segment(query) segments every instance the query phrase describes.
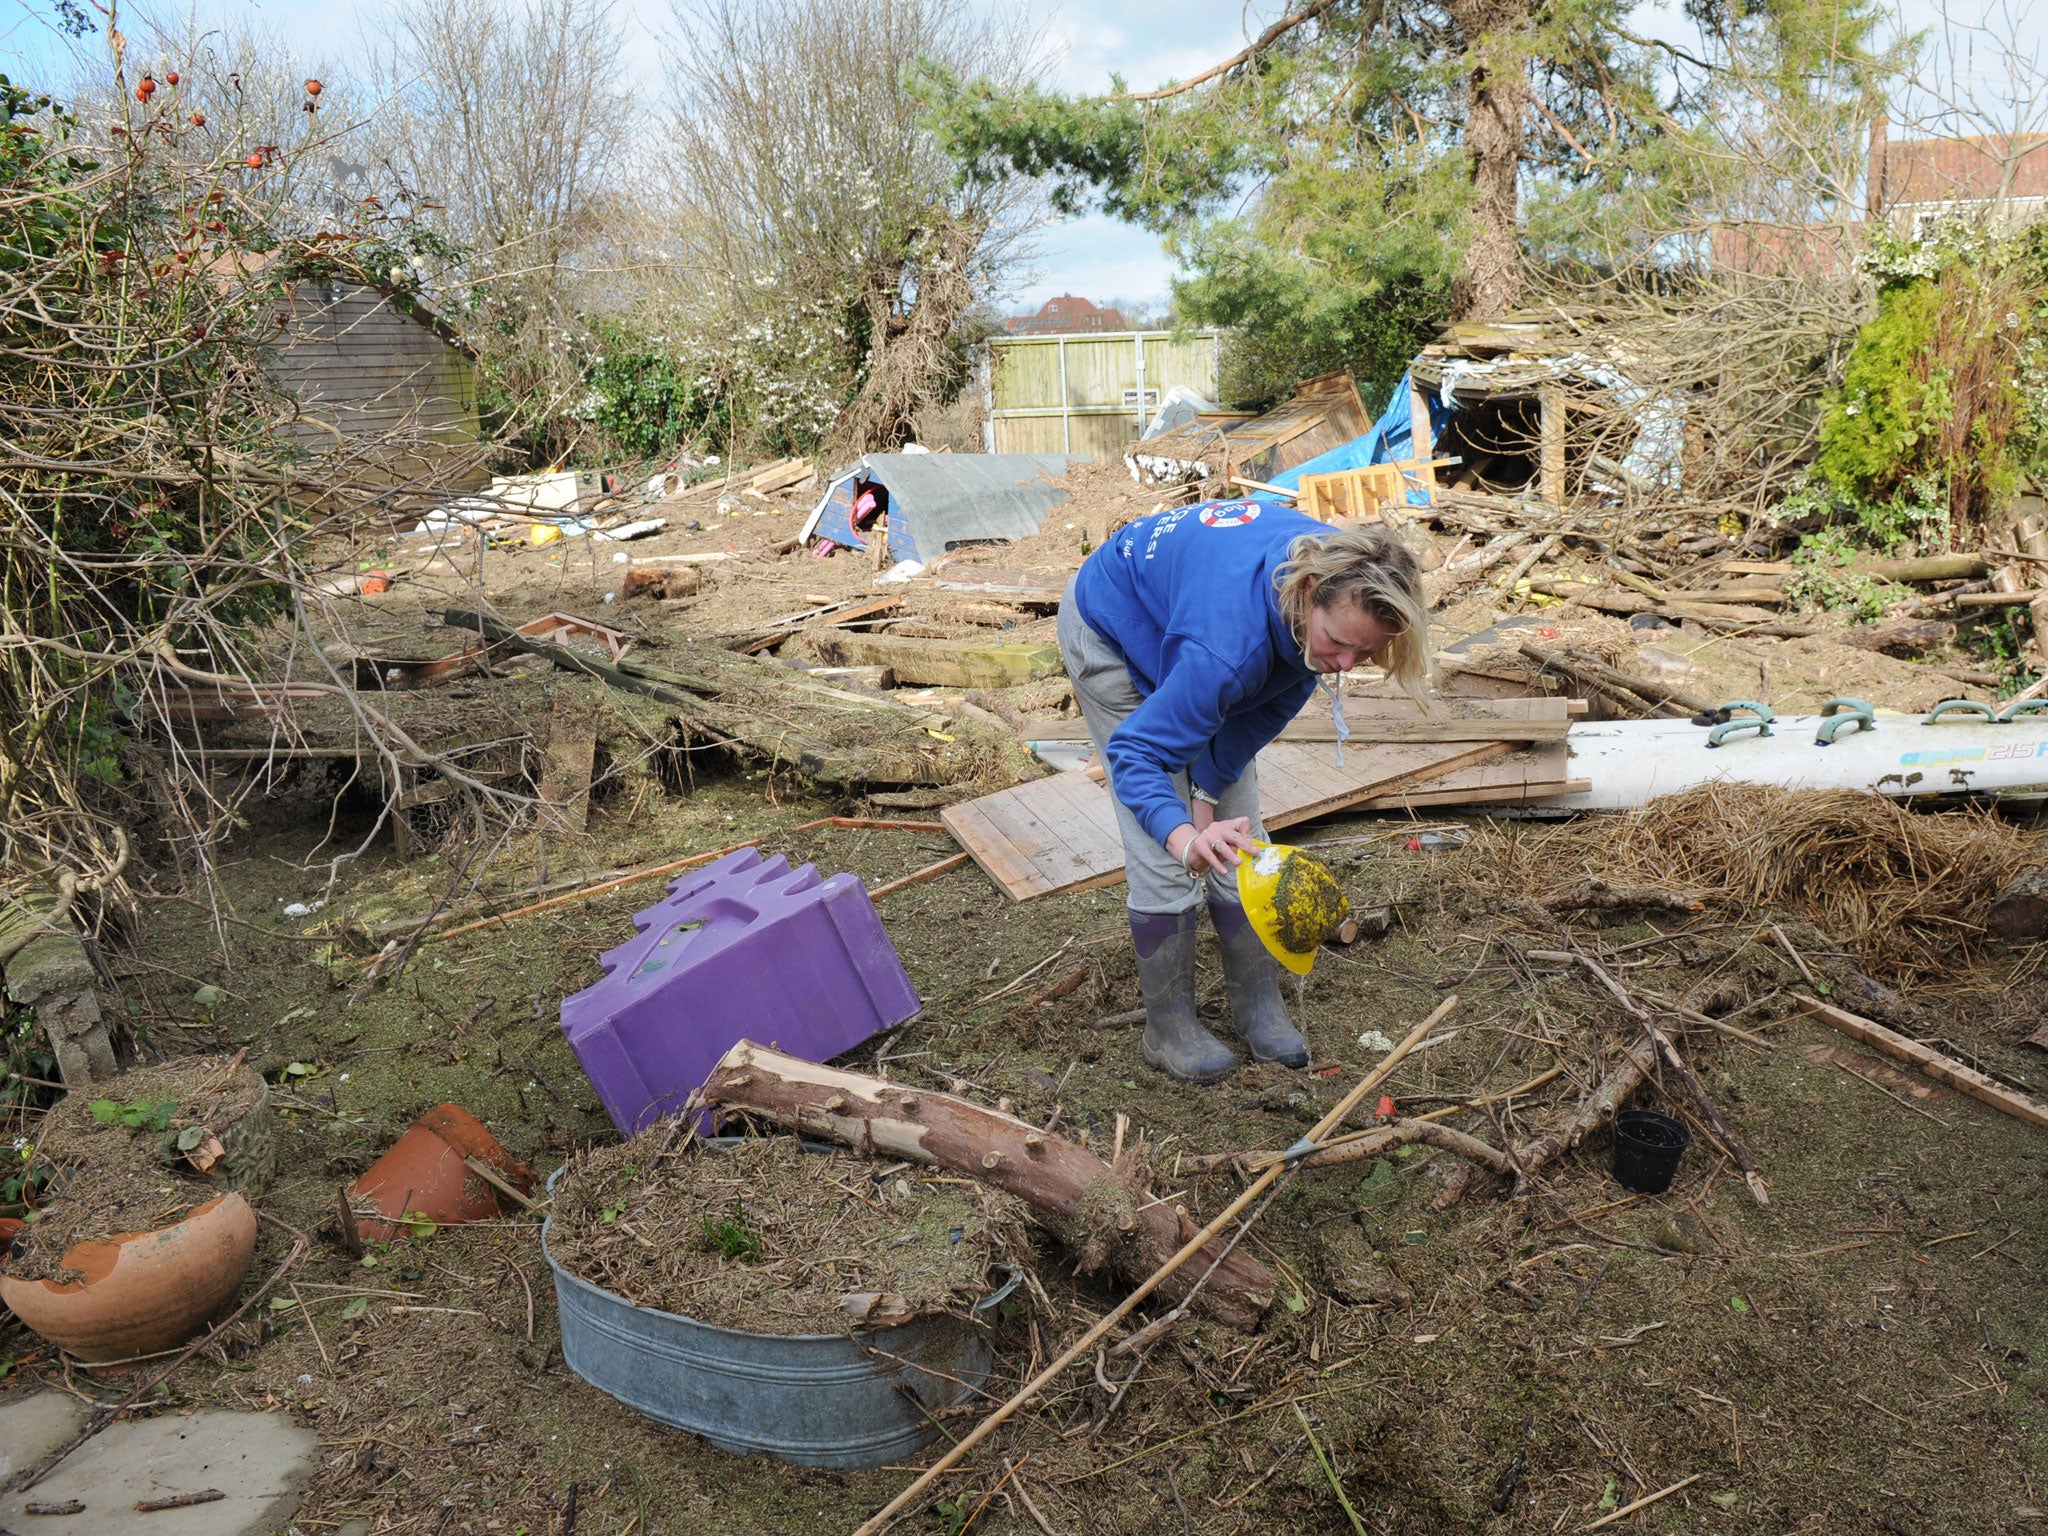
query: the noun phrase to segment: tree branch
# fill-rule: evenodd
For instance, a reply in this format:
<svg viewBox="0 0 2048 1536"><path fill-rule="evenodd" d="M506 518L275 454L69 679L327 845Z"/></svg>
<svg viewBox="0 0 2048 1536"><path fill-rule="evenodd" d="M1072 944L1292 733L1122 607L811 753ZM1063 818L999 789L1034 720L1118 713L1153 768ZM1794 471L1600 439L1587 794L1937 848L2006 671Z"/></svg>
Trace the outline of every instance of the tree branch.
<svg viewBox="0 0 2048 1536"><path fill-rule="evenodd" d="M1127 92L1111 95L1105 100L1145 102L1161 100L1185 93L1248 62L1284 35L1316 18L1333 7L1337 0L1312 0L1311 4L1274 22L1249 45L1238 53L1190 79L1150 92Z"/></svg>

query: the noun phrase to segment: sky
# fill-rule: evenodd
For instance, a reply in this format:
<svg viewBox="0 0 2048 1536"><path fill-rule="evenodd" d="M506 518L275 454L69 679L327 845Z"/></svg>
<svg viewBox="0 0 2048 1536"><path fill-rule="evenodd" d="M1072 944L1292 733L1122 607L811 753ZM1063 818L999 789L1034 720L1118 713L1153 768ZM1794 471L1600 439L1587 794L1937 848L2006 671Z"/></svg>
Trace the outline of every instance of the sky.
<svg viewBox="0 0 2048 1536"><path fill-rule="evenodd" d="M1266 0L1033 0L1033 24L1042 32L1050 60L1047 85L1075 92L1104 92L1117 74L1139 90L1190 76L1230 55L1289 6ZM1005 309L1030 310L1057 294L1072 293L1101 302L1124 300L1164 307L1173 270L1155 235L1098 215L1089 214L1044 230L1037 259L1003 299ZM257 20L311 61L348 56L383 7L360 0L198 0L200 14L232 12ZM0 72L34 84L57 73L58 45L49 22L56 0L0 0ZM2048 6L2037 0L1898 0L1902 26L1939 32L1946 26L2009 16L2022 18L2009 29L2026 48L2048 51ZM635 38L621 62L653 89L660 85L658 31L668 24L669 0L619 0ZM1678 0L1642 0L1637 25L1676 40L1688 34L1675 20ZM1014 12L1017 0L974 0ZM392 4L431 4L434 0L388 0Z"/></svg>

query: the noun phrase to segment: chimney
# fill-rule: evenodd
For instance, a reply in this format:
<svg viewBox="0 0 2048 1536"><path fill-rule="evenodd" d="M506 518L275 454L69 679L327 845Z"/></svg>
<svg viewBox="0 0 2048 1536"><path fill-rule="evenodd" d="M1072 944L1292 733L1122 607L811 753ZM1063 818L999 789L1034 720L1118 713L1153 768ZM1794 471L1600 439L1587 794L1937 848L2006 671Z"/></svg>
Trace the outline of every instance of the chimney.
<svg viewBox="0 0 2048 1536"><path fill-rule="evenodd" d="M1882 219L1887 200L1887 150L1888 116L1881 111L1873 120L1870 131L1868 162L1866 177L1866 217L1874 225Z"/></svg>

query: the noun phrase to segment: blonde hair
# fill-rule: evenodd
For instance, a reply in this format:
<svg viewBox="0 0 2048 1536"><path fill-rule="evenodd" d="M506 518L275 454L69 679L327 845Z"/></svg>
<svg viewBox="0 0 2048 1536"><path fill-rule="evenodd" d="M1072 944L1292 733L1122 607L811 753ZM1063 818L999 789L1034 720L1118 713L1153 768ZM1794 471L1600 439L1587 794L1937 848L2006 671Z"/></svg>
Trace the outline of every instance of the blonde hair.
<svg viewBox="0 0 2048 1536"><path fill-rule="evenodd" d="M1274 579L1280 607L1298 645L1306 652L1309 606L1329 609L1352 602L1395 633L1380 661L1394 681L1417 700L1426 702L1431 656L1427 607L1418 560L1392 529L1380 524L1363 524L1323 536L1306 534L1293 542Z"/></svg>

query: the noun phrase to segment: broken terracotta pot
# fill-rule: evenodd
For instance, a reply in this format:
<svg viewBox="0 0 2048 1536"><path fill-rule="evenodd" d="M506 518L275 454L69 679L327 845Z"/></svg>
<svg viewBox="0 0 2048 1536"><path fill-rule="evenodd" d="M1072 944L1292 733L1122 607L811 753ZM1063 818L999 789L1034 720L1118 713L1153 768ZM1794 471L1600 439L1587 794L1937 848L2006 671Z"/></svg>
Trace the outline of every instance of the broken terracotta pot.
<svg viewBox="0 0 2048 1536"><path fill-rule="evenodd" d="M503 1213L499 1191L466 1165L469 1157L489 1165L505 1183L526 1195L536 1186L534 1173L512 1157L481 1123L458 1105L446 1102L428 1111L350 1188L352 1203L366 1204L390 1220L357 1214L357 1228L363 1237L387 1241L402 1230L398 1218L416 1212L440 1226L496 1217Z"/></svg>
<svg viewBox="0 0 2048 1536"><path fill-rule="evenodd" d="M20 1218L0 1217L0 1266L4 1266L5 1261L10 1254L13 1242L25 1224ZM0 1298L0 1313L8 1310L4 1298Z"/></svg>
<svg viewBox="0 0 2048 1536"><path fill-rule="evenodd" d="M83 1276L77 1281L28 1280L0 1274L0 1296L28 1328L89 1364L124 1360L171 1348L189 1338L236 1294L252 1263L257 1231L256 1213L239 1193L231 1193L196 1206L184 1220L162 1229L74 1243L64 1254L65 1267Z"/></svg>

